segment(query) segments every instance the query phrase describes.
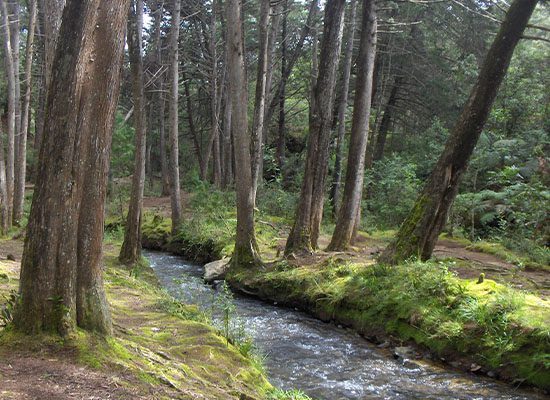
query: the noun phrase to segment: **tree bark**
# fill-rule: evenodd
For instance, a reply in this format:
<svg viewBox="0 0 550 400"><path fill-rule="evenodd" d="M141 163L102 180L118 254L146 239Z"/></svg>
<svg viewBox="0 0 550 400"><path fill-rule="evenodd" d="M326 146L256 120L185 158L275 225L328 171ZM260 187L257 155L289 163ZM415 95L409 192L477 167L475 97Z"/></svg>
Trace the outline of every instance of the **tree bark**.
<svg viewBox="0 0 550 400"><path fill-rule="evenodd" d="M103 288L102 273L102 252L104 209L111 138L119 90L128 2L119 0L92 0L85 2L70 0L64 10L59 43L54 60L46 108L44 139L39 156L40 164L23 253L20 284L21 302L17 308L14 322L17 328L26 333L37 333L41 331L55 331L63 335L73 333L77 327L106 334L111 331L110 315Z"/></svg>
<svg viewBox="0 0 550 400"><path fill-rule="evenodd" d="M361 35L358 60L357 61L358 68L355 93L352 125L348 157L348 163L342 205L339 211L334 232L327 250L334 251L342 251L349 247L361 203L364 173L365 153L368 138L374 63L376 48L376 40L377 20L374 0L363 0Z"/></svg>
<svg viewBox="0 0 550 400"><path fill-rule="evenodd" d="M341 46L345 0L329 0L325 6L324 29L320 55L319 74L313 100L311 116L304 176L301 192L294 223L286 244L285 254L289 255L293 252L312 252L317 246L323 209L325 180L327 172L328 156L333 109L337 67Z"/></svg>
<svg viewBox="0 0 550 400"><path fill-rule="evenodd" d="M331 201L333 217L336 218L340 204L340 191L342 168L342 163L344 148L344 143L346 124L345 124L349 93L349 86L354 43L356 12L357 4L356 0L352 0L350 5L351 9L349 24L349 31L348 36L342 69L342 78L337 120L338 126L335 153L335 162L332 179L332 183L329 197Z"/></svg>
<svg viewBox="0 0 550 400"><path fill-rule="evenodd" d="M27 142L29 130L31 96L32 88L32 67L34 51L34 40L37 15L37 7L36 0L31 0L29 10L29 20L26 47L25 66L25 92L23 100L23 109L21 121L21 126L18 145L16 150L18 162L18 166L15 183L13 220L15 224L19 224L23 215L24 198L25 192Z"/></svg>
<svg viewBox="0 0 550 400"><path fill-rule="evenodd" d="M377 136L376 137L376 143L373 154L373 160L374 162L382 160L384 154L384 150L388 131L390 127L391 117L393 110L397 101L397 96L400 86L401 82L401 78L398 76L396 76L388 100L384 109L383 117L382 118Z"/></svg>
<svg viewBox="0 0 550 400"><path fill-rule="evenodd" d="M7 194L6 179L5 158L4 154L3 131L3 122L1 117L0 120L0 234L5 235L9 228L8 224L9 220L8 216L9 214L9 210L7 204Z"/></svg>
<svg viewBox="0 0 550 400"><path fill-rule="evenodd" d="M6 203L8 215L6 220L9 228L12 224L14 188L15 147L16 123L16 91L15 72L13 50L11 46L11 25L7 0L0 0L0 4L2 17L2 24L4 40L5 68L6 72L7 90L8 109L7 114L7 130L6 165Z"/></svg>
<svg viewBox="0 0 550 400"><path fill-rule="evenodd" d="M473 88L460 116L453 129L442 153L413 208L399 230L396 237L383 252L380 258L381 262L395 264L412 257L418 257L425 261L430 258L440 233L445 224L449 210L457 194L459 184L487 119L500 85L506 73L515 48L522 36L531 15L537 4L537 0L515 0L510 6L483 64L476 83Z"/></svg>
<svg viewBox="0 0 550 400"><path fill-rule="evenodd" d="M288 18L287 16L288 0L285 0L284 4L283 15L281 39L281 76L277 91L279 108L276 157L279 170L283 175L283 169L285 160L286 144L285 117L286 84L288 79L287 72L287 38ZM266 118L266 123L269 123L269 114Z"/></svg>
<svg viewBox="0 0 550 400"><path fill-rule="evenodd" d="M50 86L53 72L52 70L61 21L62 14L65 6L66 0L39 0L39 8L41 9L43 17L44 53L44 70L45 88L44 99L47 99L47 90ZM43 117L37 126L35 140L35 147L38 153L41 144L45 122ZM45 107L45 102L38 106L42 108ZM41 113L46 112L43 109Z"/></svg>
<svg viewBox="0 0 550 400"><path fill-rule="evenodd" d="M169 148L170 154L170 162L169 166L170 170L171 202L172 234L176 233L181 223L181 200L179 170L179 150L178 127L178 113L179 61L178 63L179 55L178 47L179 39L181 0L174 0L173 5L171 26L170 33L170 43L171 71L169 115L170 123Z"/></svg>
<svg viewBox="0 0 550 400"><path fill-rule="evenodd" d="M121 262L129 265L138 262L141 257L141 219L145 178L146 140L146 114L144 86L142 33L143 29L143 0L133 0L130 9L128 21L128 31L127 38L132 79L134 106L135 145L134 168L129 208L126 222L124 239L119 256Z"/></svg>
<svg viewBox="0 0 550 400"><path fill-rule="evenodd" d="M235 177L236 181L237 203L237 230L234 250L231 262L232 267L247 267L260 263L254 228L254 205L252 175L250 147L250 137L248 133L247 105L248 103L246 75L244 56L244 40L242 28L241 0L228 0L226 7L227 25L228 67L229 96L231 100L232 118L232 130L234 137L235 165L238 172Z"/></svg>
<svg viewBox="0 0 550 400"><path fill-rule="evenodd" d="M261 163L263 156L263 142L264 124L266 100L267 74L268 64L272 62L269 60L268 35L268 31L271 7L270 6L270 0L260 0L259 20L258 29L258 60L256 81L252 135L252 195L255 203L258 185L261 178Z"/></svg>

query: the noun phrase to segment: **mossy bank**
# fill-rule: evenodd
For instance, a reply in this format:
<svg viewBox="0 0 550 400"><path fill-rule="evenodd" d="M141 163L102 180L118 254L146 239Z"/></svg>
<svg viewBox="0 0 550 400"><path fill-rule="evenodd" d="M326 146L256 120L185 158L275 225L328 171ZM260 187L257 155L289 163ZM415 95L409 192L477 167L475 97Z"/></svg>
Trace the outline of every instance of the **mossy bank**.
<svg viewBox="0 0 550 400"><path fill-rule="evenodd" d="M269 301L306 310L324 321L333 321L353 328L367 337L380 340L391 336L395 341L413 342L440 358L469 371L473 364L481 366L472 369L518 384L524 382L546 390L550 390L550 303L536 296L512 289L488 279L464 280L449 272L445 262L413 262L393 267L375 264L355 264L333 257L319 264L300 266L281 261L253 270L231 270L226 278L234 288Z"/></svg>
<svg viewBox="0 0 550 400"><path fill-rule="evenodd" d="M258 269L231 270L226 279L234 289L270 301L302 309L325 321L332 321L351 327L368 338L383 340L392 338L397 342L413 342L437 357L467 370L473 369L516 384L525 383L550 390L550 303L528 292L516 290L488 279L478 284L478 279L460 279L451 270L455 267L453 259L437 262L412 262L393 267L376 264L373 260L361 263L352 263L344 257L333 256L323 261L300 265L300 260L271 262ZM202 261L211 261L230 254L233 239L226 235L195 227L184 235L191 241L191 246L178 244L177 240L170 239L168 218L149 216L144 225L144 244L148 245L153 238L157 248L174 252L173 246L179 247L174 253L193 259L190 249L219 248L220 252L200 253ZM260 246L269 249L270 238L265 232L259 235ZM204 232L198 236L191 232Z"/></svg>
<svg viewBox="0 0 550 400"><path fill-rule="evenodd" d="M209 325L204 315L193 306L185 305L177 301L160 288L150 267L144 262L131 268L119 264L115 255L118 249L107 245L105 283L113 317L114 335L106 339L80 330L75 336L63 340L56 336L46 336L30 337L21 335L9 325L4 328L0 327L0 354L13 356L22 353L32 357L37 353L42 357L63 355L66 362L116 375L118 384L137 390L142 396L166 399L249 399L292 398L284 392L275 390L267 380L260 364L254 359L241 353L238 348L228 343L221 333ZM0 298L8 297L18 286L19 266L17 262L0 261ZM1 301L0 307L4 311L9 310L11 304Z"/></svg>

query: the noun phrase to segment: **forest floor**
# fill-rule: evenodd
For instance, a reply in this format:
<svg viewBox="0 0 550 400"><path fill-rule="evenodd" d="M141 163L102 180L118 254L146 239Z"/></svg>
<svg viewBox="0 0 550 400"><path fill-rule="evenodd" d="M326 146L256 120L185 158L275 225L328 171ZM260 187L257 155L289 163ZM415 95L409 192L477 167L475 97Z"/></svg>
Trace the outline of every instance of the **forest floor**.
<svg viewBox="0 0 550 400"><path fill-rule="evenodd" d="M51 337L27 338L0 327L0 399L6 400L133 399L261 399L271 387L263 375L251 361L243 356L211 327L205 323L194 307L186 307L175 301L156 286L150 269L146 266L128 271L116 261L117 246L107 245L105 259L106 266L105 282L114 324L114 336L106 340L79 332L77 337L66 342ZM19 271L23 244L21 240L0 240L0 304L18 287ZM9 254L15 261L5 260Z"/></svg>
<svg viewBox="0 0 550 400"><path fill-rule="evenodd" d="M482 272L486 278L494 280L500 283L505 283L515 288L535 292L544 299L550 299L550 273L548 269L529 266L520 266L495 255L480 251L472 248L472 244L460 239L443 238L438 241L434 251L435 258L441 260L453 258L454 263L448 264L451 271L455 272L458 277L465 279L477 279ZM336 256L352 262L368 264L374 263L377 256L384 248L391 238L391 233L384 232L372 235L362 233L357 243L349 251L337 253L323 251L328 245L330 241L330 236L326 234L321 235L319 241L320 250L311 255L300 255L289 262L295 265L308 265L321 263L330 257ZM170 217L170 197L145 197L144 202L144 208L150 212L165 217ZM279 238L275 249L268 249L263 255L268 261L275 258L277 254L282 254L285 245L289 227L280 227ZM187 215L192 214L189 205L189 194L182 191L182 200L184 211Z"/></svg>

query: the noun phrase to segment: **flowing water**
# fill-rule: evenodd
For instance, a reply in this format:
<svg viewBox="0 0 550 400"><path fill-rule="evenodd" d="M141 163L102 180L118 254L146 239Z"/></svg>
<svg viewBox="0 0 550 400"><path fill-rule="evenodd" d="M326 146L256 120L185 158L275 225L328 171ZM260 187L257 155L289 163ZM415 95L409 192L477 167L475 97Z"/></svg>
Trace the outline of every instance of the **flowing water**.
<svg viewBox="0 0 550 400"><path fill-rule="evenodd" d="M350 331L315 319L301 312L268 304L259 300L235 295L234 302L237 313L247 331L253 338L256 345L267 357L265 362L270 380L274 385L284 389L297 388L316 399L336 400L343 399L543 399L542 395L517 390L507 385L490 379L446 369L425 361L406 363L396 360L388 353ZM173 295L186 302L197 304L205 309L210 307L217 294L212 287L202 282L203 267L185 262L182 258L163 253L147 252L147 256L160 281Z"/></svg>

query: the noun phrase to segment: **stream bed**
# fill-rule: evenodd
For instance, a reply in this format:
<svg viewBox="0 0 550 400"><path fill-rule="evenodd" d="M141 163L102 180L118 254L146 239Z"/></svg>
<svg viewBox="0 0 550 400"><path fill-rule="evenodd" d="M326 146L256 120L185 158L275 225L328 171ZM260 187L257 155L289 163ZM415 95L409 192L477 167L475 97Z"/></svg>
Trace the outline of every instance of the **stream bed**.
<svg viewBox="0 0 550 400"><path fill-rule="evenodd" d="M542 399L546 397L527 391L517 390L506 384L487 378L448 369L424 360L405 363L394 359L388 351L380 349L348 329L343 329L333 324L324 323L302 312L280 307L252 298L234 295L235 311L248 334L252 336L256 345L266 357L265 361L270 382L276 386L285 389L296 388L318 400L363 399ZM202 281L203 267L189 263L179 257L159 252L146 252L145 254L163 286L173 295L184 302L195 304L204 309L210 309L216 296L216 290Z"/></svg>

